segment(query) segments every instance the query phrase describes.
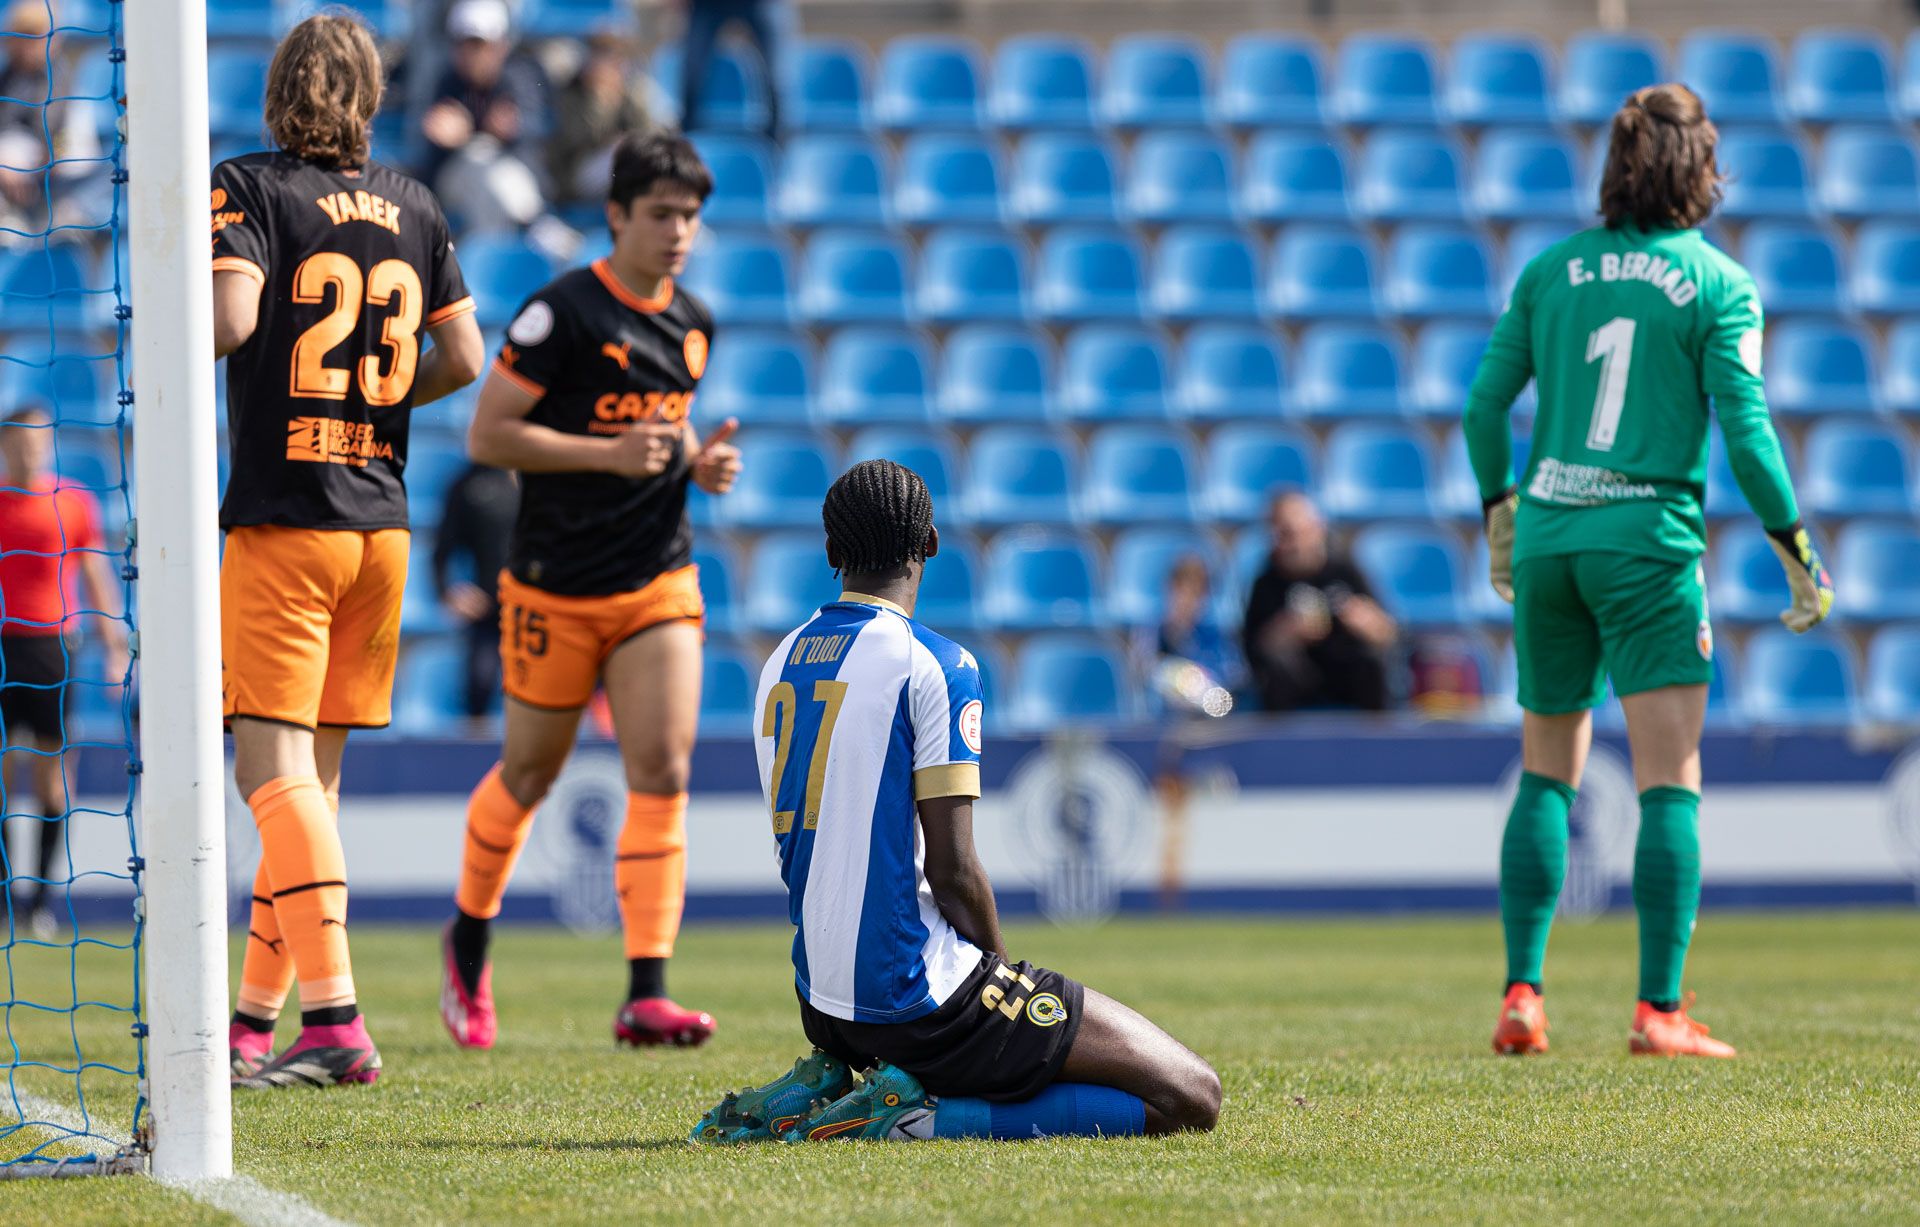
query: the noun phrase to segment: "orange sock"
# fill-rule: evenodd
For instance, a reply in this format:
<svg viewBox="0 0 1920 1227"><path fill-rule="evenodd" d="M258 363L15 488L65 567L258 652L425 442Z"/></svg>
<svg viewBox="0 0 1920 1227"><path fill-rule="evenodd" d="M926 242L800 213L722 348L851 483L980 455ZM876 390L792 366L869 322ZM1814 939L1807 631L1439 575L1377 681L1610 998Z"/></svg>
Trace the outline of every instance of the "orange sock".
<svg viewBox="0 0 1920 1227"><path fill-rule="evenodd" d="M249 930L237 1003L239 1010L253 1017L273 1022L282 1010L294 983L294 967L281 932L277 914L274 909L265 855L257 867L253 888ZM328 794L329 805L337 821L340 800L336 795Z"/></svg>
<svg viewBox="0 0 1920 1227"><path fill-rule="evenodd" d="M534 810L522 805L500 781L501 766L497 762L475 788L469 802L461 876L454 901L461 912L481 920L497 917L515 863L530 834Z"/></svg>
<svg viewBox="0 0 1920 1227"><path fill-rule="evenodd" d="M626 819L617 844L615 881L624 928L626 958L671 958L684 906L686 866L685 816L687 793L664 796L629 792Z"/></svg>
<svg viewBox="0 0 1920 1227"><path fill-rule="evenodd" d="M268 880L272 885L273 908L298 978L303 1011L354 1003L355 996L345 924L347 900L344 855L333 813L318 779L310 777L280 777L264 785L247 800L260 832Z"/></svg>

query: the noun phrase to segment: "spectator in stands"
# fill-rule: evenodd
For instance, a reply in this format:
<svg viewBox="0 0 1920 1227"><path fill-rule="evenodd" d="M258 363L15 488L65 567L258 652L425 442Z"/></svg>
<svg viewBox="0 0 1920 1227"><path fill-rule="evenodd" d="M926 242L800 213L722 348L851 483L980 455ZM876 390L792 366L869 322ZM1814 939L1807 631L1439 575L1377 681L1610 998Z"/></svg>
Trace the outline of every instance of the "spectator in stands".
<svg viewBox="0 0 1920 1227"><path fill-rule="evenodd" d="M110 172L99 136L99 99L77 97L55 35L47 0L18 0L6 10L0 50L0 169L0 225L32 235L55 225L104 225L110 214Z"/></svg>
<svg viewBox="0 0 1920 1227"><path fill-rule="evenodd" d="M700 96L718 37L729 24L739 23L754 44L772 81L780 55L782 29L787 19L784 0L687 0L687 23L682 62L681 129L686 132L698 131ZM769 139L776 139L779 131L778 88L769 88L766 133Z"/></svg>
<svg viewBox="0 0 1920 1227"><path fill-rule="evenodd" d="M1275 712L1328 707L1378 711L1391 706L1386 655L1397 639L1397 625L1373 597L1367 579L1349 559L1331 554L1325 524L1313 502L1298 491L1276 496L1269 510L1273 549L1267 566L1255 581L1246 608L1242 643L1265 709Z"/></svg>
<svg viewBox="0 0 1920 1227"><path fill-rule="evenodd" d="M24 791L7 787L8 768L26 768L40 816L34 817L23 799L8 802L7 813L27 817L39 836L33 883L25 903L35 935L49 937L56 928L48 879L65 879L53 863L64 843L64 816L69 806L62 768L66 743L67 684L77 676L68 632L79 628L82 608L117 615L124 603L104 548L99 504L88 490L59 484L51 468L53 427L50 416L37 406L19 409L0 422L0 727L5 745L26 751L0 757L0 793L19 799ZM116 683L127 677L128 661L123 622L95 617L108 639L107 677ZM84 597L69 596L75 583L84 588ZM28 877L23 867L11 876Z"/></svg>
<svg viewBox="0 0 1920 1227"><path fill-rule="evenodd" d="M519 503L518 484L512 472L472 463L449 487L436 532L432 556L434 584L441 604L462 628L465 651L464 711L474 723L482 722L492 707L501 682L498 627L500 611L495 580L505 566L509 539ZM472 581L460 577L454 567L463 561Z"/></svg>
<svg viewBox="0 0 1920 1227"><path fill-rule="evenodd" d="M587 41L585 57L575 77L559 92L555 108L556 118L554 136L548 148L548 167L557 198L568 202L605 200L613 148L622 135L650 127L650 118L635 77L631 44L625 38L613 33L597 33Z"/></svg>
<svg viewBox="0 0 1920 1227"><path fill-rule="evenodd" d="M423 175L468 233L529 226L546 212L546 190L535 167L545 165L540 150L551 128L544 76L532 61L513 55L510 12L503 0L458 0L447 16L447 34L450 45L448 67L420 124L430 150Z"/></svg>

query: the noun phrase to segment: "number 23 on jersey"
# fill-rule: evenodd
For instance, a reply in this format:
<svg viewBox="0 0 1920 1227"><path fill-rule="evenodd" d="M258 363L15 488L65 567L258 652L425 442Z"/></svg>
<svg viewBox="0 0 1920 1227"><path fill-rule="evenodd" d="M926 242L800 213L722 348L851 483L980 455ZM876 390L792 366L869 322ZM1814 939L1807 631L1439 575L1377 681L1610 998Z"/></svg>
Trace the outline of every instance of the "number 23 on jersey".
<svg viewBox="0 0 1920 1227"><path fill-rule="evenodd" d="M333 304L324 316L298 336L291 353L290 394L297 398L344 400L356 378L362 398L371 406L386 407L402 403L412 388L419 361L419 332L424 310L424 296L418 272L403 259L384 259L365 272L349 255L324 250L305 259L295 271L292 301L307 305ZM382 326L381 342L390 352L385 362L380 354L368 354L352 369L326 365L327 356L356 332L364 307L391 308Z"/></svg>

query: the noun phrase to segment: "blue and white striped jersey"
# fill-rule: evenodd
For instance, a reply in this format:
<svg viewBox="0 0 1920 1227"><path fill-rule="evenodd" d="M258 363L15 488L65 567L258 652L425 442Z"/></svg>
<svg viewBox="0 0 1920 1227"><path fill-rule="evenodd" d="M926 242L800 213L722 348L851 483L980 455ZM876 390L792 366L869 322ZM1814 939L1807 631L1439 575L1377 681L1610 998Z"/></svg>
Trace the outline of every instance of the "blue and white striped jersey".
<svg viewBox="0 0 1920 1227"><path fill-rule="evenodd" d="M915 802L925 797L978 796L983 686L972 654L909 618L897 605L847 592L785 638L763 669L756 698L756 748L763 792L767 796L795 935L792 952L798 988L813 1007L833 1017L868 1023L901 1023L935 1011L976 967L981 953L940 913L924 874L924 845Z"/></svg>

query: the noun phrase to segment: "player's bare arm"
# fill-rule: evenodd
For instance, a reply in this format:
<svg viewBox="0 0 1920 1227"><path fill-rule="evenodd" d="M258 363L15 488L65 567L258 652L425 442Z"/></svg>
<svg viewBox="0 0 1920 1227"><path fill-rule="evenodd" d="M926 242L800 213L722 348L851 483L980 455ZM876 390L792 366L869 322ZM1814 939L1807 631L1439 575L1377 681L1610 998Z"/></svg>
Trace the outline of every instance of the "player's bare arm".
<svg viewBox="0 0 1920 1227"><path fill-rule="evenodd" d="M473 383L484 370L486 362L485 342L474 315L466 312L427 330L433 344L420 360L413 388L415 408L440 399Z"/></svg>
<svg viewBox="0 0 1920 1227"><path fill-rule="evenodd" d="M263 289L262 282L250 274L237 271L223 270L213 273L213 302L215 349L216 360L227 357L245 344L253 335L258 325L260 297Z"/></svg>
<svg viewBox="0 0 1920 1227"><path fill-rule="evenodd" d="M926 846L925 871L937 905L954 928L977 946L1005 958L1008 954L1000 929L992 885L976 853L973 836L973 799L959 796L922 799L916 804Z"/></svg>
<svg viewBox="0 0 1920 1227"><path fill-rule="evenodd" d="M683 429L679 424L640 423L622 433L604 437L565 433L531 421L526 417L541 399L495 373L483 386L468 433L468 453L477 463L524 472L606 472L633 478L653 477L664 471L672 461L673 445Z"/></svg>

